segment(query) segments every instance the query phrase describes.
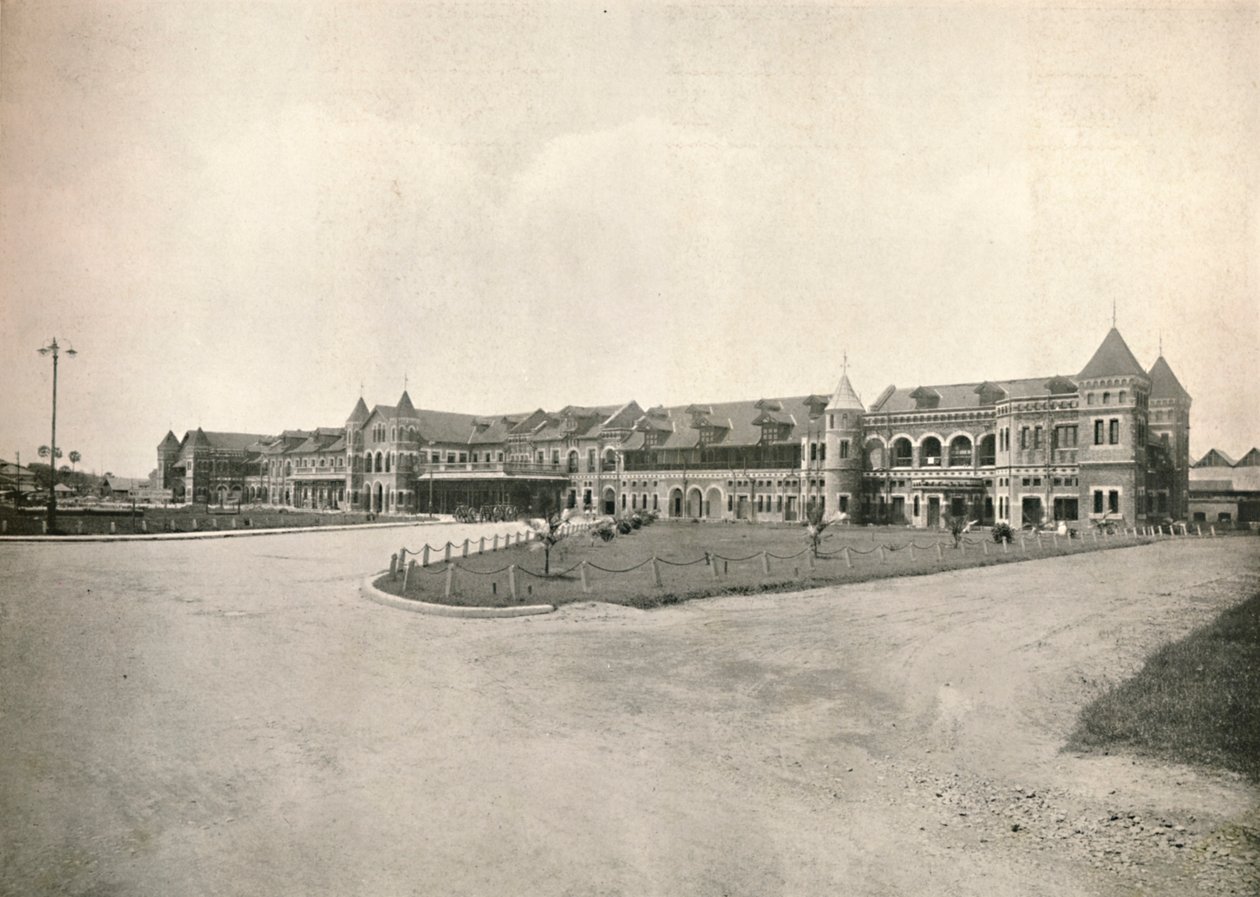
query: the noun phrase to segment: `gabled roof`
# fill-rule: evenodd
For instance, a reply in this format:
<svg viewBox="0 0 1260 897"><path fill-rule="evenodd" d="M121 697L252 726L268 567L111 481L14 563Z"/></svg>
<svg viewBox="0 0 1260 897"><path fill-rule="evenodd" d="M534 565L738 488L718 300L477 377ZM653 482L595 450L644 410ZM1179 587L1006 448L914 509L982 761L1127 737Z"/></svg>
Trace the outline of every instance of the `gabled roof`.
<svg viewBox="0 0 1260 897"><path fill-rule="evenodd" d="M1133 375L1147 377L1146 373L1131 351L1118 330L1113 326L1090 360L1080 373L1078 379L1090 379L1108 377Z"/></svg>
<svg viewBox="0 0 1260 897"><path fill-rule="evenodd" d="M918 397L925 395L939 395L939 401L932 410L975 408L991 405L994 397L1016 399L1046 397L1052 395L1051 384L1058 386L1068 381L1064 378L1037 377L1014 380L991 381L944 385L920 386L913 390L899 389L889 386L871 407L871 413L899 413L922 410Z"/></svg>
<svg viewBox="0 0 1260 897"><path fill-rule="evenodd" d="M173 431L169 431L159 444L158 448L178 448L180 444L179 439L174 435Z"/></svg>
<svg viewBox="0 0 1260 897"><path fill-rule="evenodd" d="M1162 355L1154 363L1149 373L1152 384L1151 389L1151 399L1172 399L1187 400L1191 398L1178 379Z"/></svg>
<svg viewBox="0 0 1260 897"><path fill-rule="evenodd" d="M191 434L191 444L196 447L210 448L229 451L260 451L263 445L274 438L270 436L261 434L206 431L199 428ZM185 444L188 444L189 436L185 435Z"/></svg>
<svg viewBox="0 0 1260 897"><path fill-rule="evenodd" d="M1194 468L1215 467L1233 467L1235 463L1231 457L1222 451L1214 448L1208 451L1205 455L1192 465Z"/></svg>
<svg viewBox="0 0 1260 897"><path fill-rule="evenodd" d="M762 423L775 423L784 426L787 431L780 443L797 442L811 427L819 433L821 424L811 422L809 400L818 396L798 396L706 404L681 405L664 408L653 408L651 414L642 414L638 422L637 431L624 442L623 448L629 450L643 448L645 431L652 430L656 432L656 441L651 450L695 448L700 444L702 434L707 430L708 444L725 447L756 446L763 440ZM769 411L757 405L778 405L781 410Z"/></svg>
<svg viewBox="0 0 1260 897"><path fill-rule="evenodd" d="M1254 447L1250 450L1236 462L1235 467L1260 467L1260 448Z"/></svg>

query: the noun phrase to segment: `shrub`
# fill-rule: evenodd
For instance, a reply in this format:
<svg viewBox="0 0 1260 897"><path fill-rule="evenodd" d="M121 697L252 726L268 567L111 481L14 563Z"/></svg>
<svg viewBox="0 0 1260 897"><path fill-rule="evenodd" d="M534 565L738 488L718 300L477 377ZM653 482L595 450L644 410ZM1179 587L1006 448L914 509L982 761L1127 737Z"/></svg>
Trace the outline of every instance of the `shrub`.
<svg viewBox="0 0 1260 897"><path fill-rule="evenodd" d="M643 523L642 517L637 512L629 518L631 525L634 529L639 529Z"/></svg>
<svg viewBox="0 0 1260 897"><path fill-rule="evenodd" d="M629 534L633 531L633 527L629 520L625 519L620 519L616 524L618 532L624 535Z"/></svg>
<svg viewBox="0 0 1260 897"><path fill-rule="evenodd" d="M609 519L605 519L598 522L593 526L591 531L593 535L598 537L604 542L609 542L614 538L617 532L616 526L613 520Z"/></svg>
<svg viewBox="0 0 1260 897"><path fill-rule="evenodd" d="M993 528L992 533L994 541L998 543L1013 541L1013 531L1011 526L1007 523L997 523Z"/></svg>

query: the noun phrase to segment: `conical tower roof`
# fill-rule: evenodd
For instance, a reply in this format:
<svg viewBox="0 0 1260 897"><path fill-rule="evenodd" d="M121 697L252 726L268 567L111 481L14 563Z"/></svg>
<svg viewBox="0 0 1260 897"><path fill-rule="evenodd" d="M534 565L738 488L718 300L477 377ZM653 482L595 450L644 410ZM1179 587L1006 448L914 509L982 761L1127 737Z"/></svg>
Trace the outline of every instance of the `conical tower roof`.
<svg viewBox="0 0 1260 897"><path fill-rule="evenodd" d="M159 445L159 448L178 448L180 442L173 432L168 430L168 432Z"/></svg>
<svg viewBox="0 0 1260 897"><path fill-rule="evenodd" d="M828 405L826 410L864 411L864 407L858 395L852 386L846 372L838 384Z"/></svg>
<svg viewBox="0 0 1260 897"><path fill-rule="evenodd" d="M369 416L369 412L363 398L361 396L354 407L351 414L347 420L347 423L359 423L365 420Z"/></svg>
<svg viewBox="0 0 1260 897"><path fill-rule="evenodd" d="M415 410L406 388L400 398L396 408L397 412L399 416L406 415L414 415Z"/></svg>
<svg viewBox="0 0 1260 897"><path fill-rule="evenodd" d="M1161 354L1149 372L1152 383L1151 392L1151 399L1174 399L1187 400L1191 398Z"/></svg>
<svg viewBox="0 0 1260 897"><path fill-rule="evenodd" d="M1145 377L1146 373L1129 348L1117 329L1113 326L1091 359L1079 375L1079 379L1089 379L1107 377L1135 375Z"/></svg>

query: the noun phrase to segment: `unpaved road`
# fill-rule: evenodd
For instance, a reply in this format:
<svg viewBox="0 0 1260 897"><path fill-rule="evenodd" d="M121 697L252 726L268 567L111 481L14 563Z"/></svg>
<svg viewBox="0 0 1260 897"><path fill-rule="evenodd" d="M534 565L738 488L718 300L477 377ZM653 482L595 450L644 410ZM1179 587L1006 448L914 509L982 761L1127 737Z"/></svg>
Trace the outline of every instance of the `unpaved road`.
<svg viewBox="0 0 1260 897"><path fill-rule="evenodd" d="M1257 790L1238 779L1124 756L1073 757L1060 750L1082 704L1137 668L1145 652L1188 631L1260 587L1257 540L1188 541L791 594L715 599L649 612L591 603L544 617L464 621L410 614L363 600L358 580L419 531L319 533L212 542L0 547L0 892L15 895L627 895L1064 895L1257 893L1260 881L1241 834L1260 825Z"/></svg>

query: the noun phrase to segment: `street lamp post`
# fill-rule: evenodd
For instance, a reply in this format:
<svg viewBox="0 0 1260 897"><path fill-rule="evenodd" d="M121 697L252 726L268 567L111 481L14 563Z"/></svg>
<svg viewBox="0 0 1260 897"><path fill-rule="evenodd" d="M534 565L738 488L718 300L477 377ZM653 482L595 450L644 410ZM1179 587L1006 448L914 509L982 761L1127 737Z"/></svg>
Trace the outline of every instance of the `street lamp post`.
<svg viewBox="0 0 1260 897"><path fill-rule="evenodd" d="M58 366L61 347L54 336L48 345L42 347L37 351L42 355L52 354L53 369L50 459L50 486L47 517L47 526L50 533L56 532L56 502L55 483L57 450L56 445L56 418ZM66 348L65 351L68 357L75 357L78 353L72 348Z"/></svg>

